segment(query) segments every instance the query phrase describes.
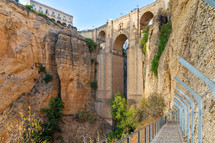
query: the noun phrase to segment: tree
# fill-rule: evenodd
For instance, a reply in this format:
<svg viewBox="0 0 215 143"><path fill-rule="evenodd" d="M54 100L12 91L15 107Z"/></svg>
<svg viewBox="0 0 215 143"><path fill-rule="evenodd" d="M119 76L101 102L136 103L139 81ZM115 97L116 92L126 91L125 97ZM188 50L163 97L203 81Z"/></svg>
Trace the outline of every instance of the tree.
<svg viewBox="0 0 215 143"><path fill-rule="evenodd" d="M136 109L132 107L128 108L128 105L126 99L122 96L120 92L119 92L115 94L114 98L111 102L112 110L111 114L113 118L113 119L117 121L116 129L112 130L108 136L108 139L111 140L115 138L117 139L121 139L123 136L128 134L134 130L137 124L137 120L135 116L137 111L136 110Z"/></svg>

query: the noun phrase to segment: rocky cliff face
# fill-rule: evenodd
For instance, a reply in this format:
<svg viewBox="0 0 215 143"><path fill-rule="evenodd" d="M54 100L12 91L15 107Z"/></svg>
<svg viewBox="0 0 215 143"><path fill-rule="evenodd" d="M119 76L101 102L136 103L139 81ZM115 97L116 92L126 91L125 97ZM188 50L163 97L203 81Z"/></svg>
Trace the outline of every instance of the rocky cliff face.
<svg viewBox="0 0 215 143"><path fill-rule="evenodd" d="M94 99L91 93L90 82L94 80L95 68L95 63L91 63L91 59L96 59L96 50L90 53L83 37L79 36L77 32L72 30L63 28L40 16L30 11L28 11L21 5L6 1L0 1L0 66L0 122L12 122L15 118L19 123L19 112L26 113L29 106L31 107L31 112L39 116L40 108L47 107L51 97L55 97L60 94L65 105L64 115L68 115L75 114L77 111L85 109L92 110L94 109L92 105ZM71 136L73 137L71 141L81 140L81 135L75 136L73 131L67 129L68 126L75 126L76 130L81 129L86 124L79 124L73 120L73 118L68 116L64 118L67 127L62 125L63 131L69 131L62 136L65 141ZM0 126L0 142L8 142L11 138L10 133L6 131L6 126ZM47 73L53 76L53 80L47 84L44 80L45 73L38 73L39 69L38 64L41 63L46 69ZM98 120L98 124L91 124L87 125L86 130L94 131L91 135L102 126L104 122L101 118L97 117ZM69 117L70 121L66 121Z"/></svg>
<svg viewBox="0 0 215 143"><path fill-rule="evenodd" d="M155 21L151 28L149 33L153 33L149 38L149 42L147 48L147 53L144 57L145 83L145 90L144 94L147 96L154 92L162 93L165 97L167 103L169 107L173 106L173 97L176 85L185 91L188 95L194 99L193 96L180 86L174 79L175 76L177 76L182 80L203 97L203 142L215 142L215 138L212 134L207 132L215 130L214 121L215 113L215 109L213 106L214 100L206 84L204 83L179 63L177 60L180 57L182 57L194 66L213 81L215 82L215 76L214 72L215 66L215 20L215 9L202 0L170 0L170 10L172 22L173 30L171 34L170 38L164 51L159 61L158 78L154 77L151 71L151 62L154 56L157 51L157 46L159 41L158 37L159 31L159 22ZM196 114L195 117L195 142L198 142L198 119ZM211 113L208 111L212 107Z"/></svg>

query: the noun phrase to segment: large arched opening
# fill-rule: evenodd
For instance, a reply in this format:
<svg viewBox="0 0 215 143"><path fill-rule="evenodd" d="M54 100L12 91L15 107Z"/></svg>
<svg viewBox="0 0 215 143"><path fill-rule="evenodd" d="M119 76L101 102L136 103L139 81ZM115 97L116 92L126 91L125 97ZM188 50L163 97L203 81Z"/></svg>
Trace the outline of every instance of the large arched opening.
<svg viewBox="0 0 215 143"><path fill-rule="evenodd" d="M127 97L127 50L129 45L129 41L127 36L125 34L121 34L115 39L113 47L112 70L112 86L113 96L118 92L119 92L126 97Z"/></svg>
<svg viewBox="0 0 215 143"><path fill-rule="evenodd" d="M153 23L153 18L154 16L152 12L148 11L146 12L142 15L142 16L140 20L140 31L144 30L145 29L150 25Z"/></svg>
<svg viewBox="0 0 215 143"><path fill-rule="evenodd" d="M106 40L106 35L105 30L104 32L103 30L99 32L98 37L97 39L99 43L104 43Z"/></svg>
<svg viewBox="0 0 215 143"><path fill-rule="evenodd" d="M99 32L97 39L97 43L100 43L100 47L103 49L105 49L106 45L105 42L106 44L106 35L105 30L104 32L103 30Z"/></svg>

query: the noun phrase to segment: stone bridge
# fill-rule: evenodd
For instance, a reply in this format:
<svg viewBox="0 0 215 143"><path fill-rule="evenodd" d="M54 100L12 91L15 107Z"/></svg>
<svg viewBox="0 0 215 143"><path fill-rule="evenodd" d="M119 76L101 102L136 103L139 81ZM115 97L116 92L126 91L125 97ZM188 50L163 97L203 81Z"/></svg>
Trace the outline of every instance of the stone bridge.
<svg viewBox="0 0 215 143"><path fill-rule="evenodd" d="M120 92L124 95L126 95L129 104L133 104L137 103L141 99L143 92L143 66L144 64L142 58L143 55L142 50L140 47L141 33L142 30L147 27L149 23L155 16L159 14L160 10L164 10L168 8L169 0L158 0L142 8L132 11L128 14L115 20L111 20L104 25L95 29L86 31L80 31L80 34L86 38L90 38L99 43L102 48L97 58L98 63L97 78L98 84L98 88L96 94L96 109L97 113L111 123L112 120L111 115L111 110L110 101L113 97L115 93ZM125 62L122 53L122 49L124 44L127 39L129 44L127 51L127 66L123 66ZM127 72L127 83L124 79L124 72Z"/></svg>

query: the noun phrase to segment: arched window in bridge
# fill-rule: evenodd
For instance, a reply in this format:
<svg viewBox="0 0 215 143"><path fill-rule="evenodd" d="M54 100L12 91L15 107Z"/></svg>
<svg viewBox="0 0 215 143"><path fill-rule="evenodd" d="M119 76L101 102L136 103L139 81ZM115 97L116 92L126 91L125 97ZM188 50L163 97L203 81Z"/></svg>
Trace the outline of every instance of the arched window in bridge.
<svg viewBox="0 0 215 143"><path fill-rule="evenodd" d="M98 37L97 39L98 43L104 43L106 40L106 35L105 30L104 32L103 30L99 32Z"/></svg>
<svg viewBox="0 0 215 143"><path fill-rule="evenodd" d="M142 30L147 28L147 27L153 23L153 18L154 16L152 12L148 11L146 12L142 15L142 16L140 20L140 28L141 32Z"/></svg>

